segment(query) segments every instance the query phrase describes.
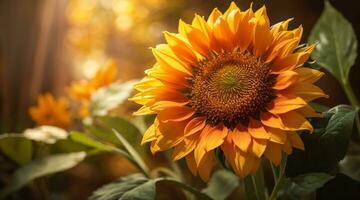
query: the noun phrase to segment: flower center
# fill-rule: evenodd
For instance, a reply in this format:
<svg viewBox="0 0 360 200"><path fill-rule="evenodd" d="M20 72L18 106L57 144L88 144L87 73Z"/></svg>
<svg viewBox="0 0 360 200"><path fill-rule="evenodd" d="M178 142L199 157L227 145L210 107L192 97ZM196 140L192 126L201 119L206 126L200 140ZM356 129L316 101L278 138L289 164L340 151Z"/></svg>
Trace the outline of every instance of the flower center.
<svg viewBox="0 0 360 200"><path fill-rule="evenodd" d="M190 106L195 110L197 115L206 117L208 123L215 125L222 123L229 128L233 128L240 123L246 124L250 117L258 119L261 112L264 111L268 103L274 99L275 94L272 88L276 80L276 76L269 73L270 67L248 52L241 52L235 51L230 53L223 53L216 56L212 59L203 61L199 68L194 72L190 96Z"/></svg>

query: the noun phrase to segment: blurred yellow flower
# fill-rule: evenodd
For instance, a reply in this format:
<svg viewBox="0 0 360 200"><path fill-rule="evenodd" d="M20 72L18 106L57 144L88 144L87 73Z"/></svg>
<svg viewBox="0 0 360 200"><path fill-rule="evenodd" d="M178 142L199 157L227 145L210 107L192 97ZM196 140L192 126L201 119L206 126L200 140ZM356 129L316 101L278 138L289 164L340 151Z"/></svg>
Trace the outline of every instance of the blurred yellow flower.
<svg viewBox="0 0 360 200"><path fill-rule="evenodd" d="M69 90L70 96L80 102L81 106L78 114L82 118L89 116L89 103L91 96L96 90L100 88L108 85L112 83L116 80L117 73L117 69L114 63L115 62L110 61L108 64L98 70L93 78L87 80L83 80L72 83Z"/></svg>
<svg viewBox="0 0 360 200"><path fill-rule="evenodd" d="M83 80L74 82L70 87L70 95L74 98L79 101L89 100L91 96L91 95L94 91L115 81L117 74L117 70L115 65L113 62L109 62L108 64L101 68L97 71L94 77L88 80Z"/></svg>
<svg viewBox="0 0 360 200"><path fill-rule="evenodd" d="M48 125L55 126L63 128L67 128L70 124L70 118L69 107L68 102L64 99L60 99L56 100L51 94L43 94L45 95L40 95L38 98L38 103L37 105L30 108L29 111L31 117L33 121L34 121L39 125Z"/></svg>

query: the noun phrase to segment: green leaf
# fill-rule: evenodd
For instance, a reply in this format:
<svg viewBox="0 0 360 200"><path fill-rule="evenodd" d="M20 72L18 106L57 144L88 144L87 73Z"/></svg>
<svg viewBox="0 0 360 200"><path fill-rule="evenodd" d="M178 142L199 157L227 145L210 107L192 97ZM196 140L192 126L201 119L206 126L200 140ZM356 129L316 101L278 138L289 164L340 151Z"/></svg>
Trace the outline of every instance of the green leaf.
<svg viewBox="0 0 360 200"><path fill-rule="evenodd" d="M73 141L86 146L91 147L97 150L102 151L111 151L115 148L114 147L107 145L97 141L94 139L89 137L83 133L78 132L74 131L72 131L70 137L72 141L73 139Z"/></svg>
<svg viewBox="0 0 360 200"><path fill-rule="evenodd" d="M133 90L133 84L139 80L130 80L130 81L123 83L115 83L108 85L110 86L103 87L99 89L94 93L92 94L91 99L90 107L91 113L94 116L103 116L107 115L109 111L115 108L128 99L132 90Z"/></svg>
<svg viewBox="0 0 360 200"><path fill-rule="evenodd" d="M282 183L281 181L282 186L281 189L278 194L278 199L285 199L289 200L294 199L304 199L319 188L323 187L325 183L326 183L334 177L328 174L324 173L310 173L308 174L303 174L294 178L290 178L284 179Z"/></svg>
<svg viewBox="0 0 360 200"><path fill-rule="evenodd" d="M0 149L4 154L5 155L12 160L21 165L25 164L31 160L32 156L32 142L27 139L20 134L1 134L0 137Z"/></svg>
<svg viewBox="0 0 360 200"><path fill-rule="evenodd" d="M185 184L176 180L172 179L163 178L159 178L157 181L157 182L161 182L167 184L176 186L181 188L189 192L195 196L196 198L194 199L205 200L210 200L214 199L212 198L206 194L197 190L193 187ZM214 200L216 200L215 198Z"/></svg>
<svg viewBox="0 0 360 200"><path fill-rule="evenodd" d="M148 174L149 172L149 170L142 158L140 156L130 143L118 132L114 129L113 130L114 133L118 139L122 144L130 155L133 160L141 169L144 173Z"/></svg>
<svg viewBox="0 0 360 200"><path fill-rule="evenodd" d="M155 199L156 191L156 180L152 180L145 177L139 174L134 174L129 176L121 178L96 190L88 200L120 200L118 199L125 200L151 200Z"/></svg>
<svg viewBox="0 0 360 200"><path fill-rule="evenodd" d="M305 132L300 135L305 145L305 151L295 150L288 158L286 173L289 176L295 176L303 173L318 172L329 172L335 168L340 160L343 159L347 151L354 120L357 111L354 107L346 105L339 105L324 113L324 118L314 118L310 120L314 128L314 133L310 134Z"/></svg>
<svg viewBox="0 0 360 200"><path fill-rule="evenodd" d="M16 170L11 181L7 186L7 187L0 191L0 199L5 197L13 192L14 192L33 180L42 176L62 171L69 169L73 167L83 160L86 156L86 152L76 152L78 153L61 154L48 156L46 157L31 161L31 162Z"/></svg>
<svg viewBox="0 0 360 200"><path fill-rule="evenodd" d="M360 182L353 179L343 174L339 173L336 176L328 182L322 187L316 190L316 199L344 199L348 200L353 199L360 199Z"/></svg>
<svg viewBox="0 0 360 200"><path fill-rule="evenodd" d="M355 60L357 56L357 41L355 33L351 24L345 19L343 15L339 12L327 1L325 1L325 7L323 12L320 18L312 30L309 39L309 43L318 43L316 47L314 52L312 53L312 57L318 64L326 69L335 77L342 83L347 83L351 67L354 65Z"/></svg>
<svg viewBox="0 0 360 200"><path fill-rule="evenodd" d="M239 178L231 172L227 170L217 170L212 176L208 184L207 188L205 188L202 192L206 194L214 199L219 200L223 200L225 199L238 187L239 183Z"/></svg>
<svg viewBox="0 0 360 200"><path fill-rule="evenodd" d="M163 178L149 179L140 174L134 174L118 179L118 180L101 187L95 191L89 199L90 200L143 200L152 200L156 198L156 191L157 183L161 183L181 188L187 191L196 196L196 199L207 200L213 200L209 196L197 190L192 187L182 183L176 180L172 179Z"/></svg>
<svg viewBox="0 0 360 200"><path fill-rule="evenodd" d="M140 138L142 135L137 127L128 120L124 118L111 116L103 116L99 117L96 117L95 121L94 128L91 129L91 133L102 139L103 139L116 145L121 145L118 140L116 136L112 133L112 129L114 129L123 134L123 135L130 143L135 144L140 144Z"/></svg>

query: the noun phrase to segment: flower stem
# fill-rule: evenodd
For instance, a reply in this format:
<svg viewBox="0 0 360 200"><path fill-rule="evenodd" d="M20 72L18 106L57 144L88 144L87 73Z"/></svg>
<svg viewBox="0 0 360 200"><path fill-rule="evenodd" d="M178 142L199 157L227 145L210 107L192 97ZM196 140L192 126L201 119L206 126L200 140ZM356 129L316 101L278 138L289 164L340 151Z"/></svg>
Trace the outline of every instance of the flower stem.
<svg viewBox="0 0 360 200"><path fill-rule="evenodd" d="M352 106L353 106L357 109L360 109L360 103L351 86L349 82L350 81L345 81L341 84L343 88L347 97ZM358 115L357 114L355 118L355 123L358 131L359 137L360 135L360 120Z"/></svg>
<svg viewBox="0 0 360 200"><path fill-rule="evenodd" d="M245 178L245 188L247 199L252 200L264 200L266 199L266 195L264 180L264 176L262 167L261 164L256 174L251 176L250 175Z"/></svg>
<svg viewBox="0 0 360 200"><path fill-rule="evenodd" d="M358 108L360 107L360 103L355 94L349 82L350 81L344 81L342 85L346 95L349 100L349 101L354 107Z"/></svg>
<svg viewBox="0 0 360 200"><path fill-rule="evenodd" d="M275 167L270 161L270 163L274 177L274 180L275 184L271 194L269 198L269 200L276 200L277 196L277 194L281 186L282 179L284 178L285 174L285 170L286 166L287 156L285 155L283 155L283 160L282 160L279 168L280 168L278 173L276 172Z"/></svg>
<svg viewBox="0 0 360 200"><path fill-rule="evenodd" d="M257 192L253 183L252 176L248 176L246 177L245 177L244 181L246 197L247 200L258 200Z"/></svg>

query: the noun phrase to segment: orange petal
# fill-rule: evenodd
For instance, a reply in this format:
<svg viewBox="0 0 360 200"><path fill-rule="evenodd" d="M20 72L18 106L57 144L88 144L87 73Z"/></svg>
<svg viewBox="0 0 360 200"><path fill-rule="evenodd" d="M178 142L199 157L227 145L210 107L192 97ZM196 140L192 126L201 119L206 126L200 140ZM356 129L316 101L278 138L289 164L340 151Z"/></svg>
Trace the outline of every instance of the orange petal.
<svg viewBox="0 0 360 200"><path fill-rule="evenodd" d="M299 96L303 99L308 102L321 97L328 97L328 95L326 95L322 89L314 85L307 83L296 83L290 87L280 92L284 95L294 95L294 94Z"/></svg>
<svg viewBox="0 0 360 200"><path fill-rule="evenodd" d="M272 114L268 112L263 112L261 115L261 122L265 125L269 127L277 128L282 129L284 128L284 126L282 122L281 118L276 115Z"/></svg>
<svg viewBox="0 0 360 200"><path fill-rule="evenodd" d="M187 25L186 23L185 27L186 35L193 48L199 53L203 56L206 57L209 55L210 51L210 42L206 35L198 29L190 25Z"/></svg>
<svg viewBox="0 0 360 200"><path fill-rule="evenodd" d="M288 87L296 82L299 78L299 74L293 71L283 71L285 72L281 72L277 77L277 79L275 85L272 87L276 90L282 90Z"/></svg>
<svg viewBox="0 0 360 200"><path fill-rule="evenodd" d="M247 152L248 149L250 145L251 141L251 137L248 131L246 131L246 129L242 127L238 127L231 131L230 132L228 136L229 137L230 137L235 145L241 150L245 152Z"/></svg>
<svg viewBox="0 0 360 200"><path fill-rule="evenodd" d="M194 112L190 107L186 106L187 102L183 103L180 103L168 101L159 101L154 104L151 109L154 111L158 114L157 116L160 120L161 121L165 123L171 121L183 121L191 117L194 113Z"/></svg>
<svg viewBox="0 0 360 200"><path fill-rule="evenodd" d="M206 153L203 158L199 166L198 167L198 172L201 179L206 182L209 180L211 172L213 168L215 163L215 158L214 153L215 152L211 151L207 153Z"/></svg>
<svg viewBox="0 0 360 200"><path fill-rule="evenodd" d="M252 142L252 146L251 150L253 154L254 155L260 158L263 154L266 148L267 144L267 140L263 139L257 139L253 138Z"/></svg>
<svg viewBox="0 0 360 200"><path fill-rule="evenodd" d="M173 161L178 160L186 156L195 149L197 140L197 136L194 136L193 134L193 136L186 138L174 148L174 150L172 154L172 159L175 160Z"/></svg>
<svg viewBox="0 0 360 200"><path fill-rule="evenodd" d="M296 132L292 133L289 133L288 136L289 140L291 143L293 147L303 150L305 149L304 146L304 144L301 138L298 134L299 133L295 133Z"/></svg>
<svg viewBox="0 0 360 200"><path fill-rule="evenodd" d="M206 124L205 118L203 117L197 117L189 121L185 128L184 133L185 136L189 136L193 134L197 133L203 130Z"/></svg>
<svg viewBox="0 0 360 200"><path fill-rule="evenodd" d="M216 21L222 14L216 7L211 13L208 18L207 23L212 29L213 25Z"/></svg>
<svg viewBox="0 0 360 200"><path fill-rule="evenodd" d="M171 51L170 46L162 44L164 45L159 45L155 48L152 49L153 54L159 64L163 69L173 71L175 70L184 74L192 76L190 75L192 75L190 67L176 58L176 55Z"/></svg>
<svg viewBox="0 0 360 200"><path fill-rule="evenodd" d="M282 151L283 151L287 154L289 155L292 154L292 146L289 140L287 138L287 141L282 145L281 146Z"/></svg>
<svg viewBox="0 0 360 200"><path fill-rule="evenodd" d="M142 145L148 142L152 142L150 141L156 140L156 128L154 124L152 124L145 132L142 139L141 144Z"/></svg>
<svg viewBox="0 0 360 200"><path fill-rule="evenodd" d="M307 118L312 117L321 117L322 115L321 113L317 113L311 106L308 105L306 106L296 110L296 112L302 115Z"/></svg>
<svg viewBox="0 0 360 200"><path fill-rule="evenodd" d="M266 130L265 129L260 122L260 121L250 118L249 124L248 131L252 137L260 139L269 139L270 137Z"/></svg>
<svg viewBox="0 0 360 200"><path fill-rule="evenodd" d="M180 35L172 34L174 33L165 32L164 34L167 42L172 50L176 55L177 57L185 62L191 63L191 65L196 66L198 65L198 61L196 56L195 54L188 43L182 40Z"/></svg>
<svg viewBox="0 0 360 200"><path fill-rule="evenodd" d="M270 136L270 141L275 143L284 144L287 140L287 134L284 130L268 127L266 127L266 129L268 132Z"/></svg>
<svg viewBox="0 0 360 200"><path fill-rule="evenodd" d="M293 97L279 96L273 100L268 109L269 112L275 114L279 114L288 112L294 110L298 109L307 105L307 101L306 103L302 98L298 97Z"/></svg>
<svg viewBox="0 0 360 200"><path fill-rule="evenodd" d="M214 127L209 126L211 125L206 125L202 132L201 131L200 140L195 149L195 159L198 166L206 153L216 148L221 145L224 141L224 140L227 135L228 131L226 127L222 126Z"/></svg>
<svg viewBox="0 0 360 200"><path fill-rule="evenodd" d="M299 78L299 82L305 83L303 82L309 83L313 83L319 80L324 74L323 72L313 69L304 67L300 67L300 68L295 69L296 73L298 73L300 75Z"/></svg>
<svg viewBox="0 0 360 200"><path fill-rule="evenodd" d="M250 22L250 20L253 16L253 12L251 8L248 9L248 10L243 13L241 13L241 18L237 24L237 28L236 26L235 31L234 39L236 43L237 44L238 44L241 50L242 51L246 50L252 41L253 35L254 23Z"/></svg>
<svg viewBox="0 0 360 200"><path fill-rule="evenodd" d="M286 113L279 115L284 125L284 129L292 131L307 130L308 130L311 132L313 131L313 127L305 117L295 112L289 112L287 113Z"/></svg>
<svg viewBox="0 0 360 200"><path fill-rule="evenodd" d="M266 13L266 9L265 6L264 6L254 13L256 18L252 18L257 20L254 21L255 24L254 31L253 35L254 45L253 53L257 56L262 56L265 52L271 43L272 39L272 35L270 33L270 25L268 17Z"/></svg>
<svg viewBox="0 0 360 200"><path fill-rule="evenodd" d="M275 143L269 142L267 145L267 147L264 153L264 156L268 159L274 164L277 166L281 163L281 147L280 145Z"/></svg>
<svg viewBox="0 0 360 200"><path fill-rule="evenodd" d="M214 36L217 41L217 44L220 44L222 48L222 49L226 49L230 50L233 46L232 44L233 38L233 33L232 33L226 20L224 17L219 17L216 21L214 25L213 32Z"/></svg>
<svg viewBox="0 0 360 200"><path fill-rule="evenodd" d="M197 174L197 166L195 160L194 153L192 153L188 154L185 158L186 158L186 162L189 169L194 176L198 175Z"/></svg>

